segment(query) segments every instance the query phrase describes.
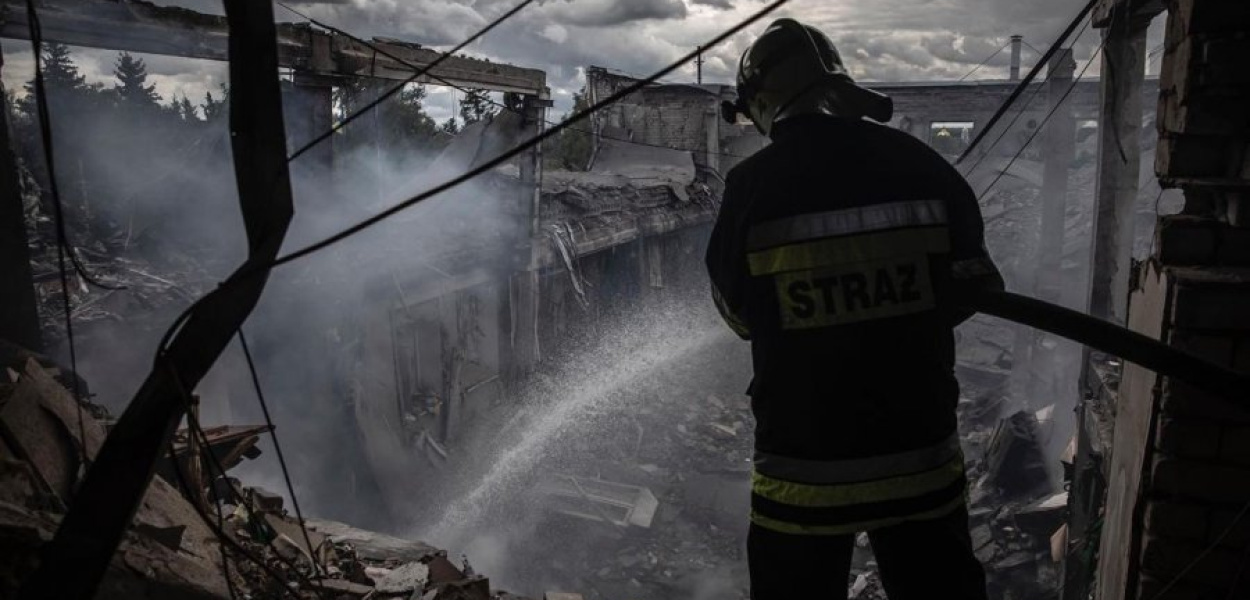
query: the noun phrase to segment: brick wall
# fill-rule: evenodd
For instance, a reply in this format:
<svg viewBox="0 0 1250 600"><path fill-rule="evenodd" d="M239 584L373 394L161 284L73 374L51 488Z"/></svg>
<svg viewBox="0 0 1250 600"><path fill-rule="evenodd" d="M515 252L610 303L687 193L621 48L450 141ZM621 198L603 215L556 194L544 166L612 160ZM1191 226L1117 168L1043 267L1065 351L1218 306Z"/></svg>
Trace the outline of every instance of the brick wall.
<svg viewBox="0 0 1250 600"><path fill-rule="evenodd" d="M1250 499L1250 411L1171 379L1157 378L1151 395L1155 410L1145 458L1148 471L1142 492L1142 515L1136 596L1140 599L1250 597L1250 574L1240 573L1250 557L1250 514L1228 528ZM1159 267L1168 283L1163 339L1177 347L1221 365L1250 373L1250 268L1213 266L1215 262L1198 266L1184 267L1167 265ZM1229 232L1216 227L1202 228L1203 236L1190 235L1183 240L1193 242L1199 237L1216 238ZM1174 237L1160 247L1160 254L1183 254L1172 248L1181 238ZM1198 242L1205 248L1218 245L1213 239ZM1250 253L1236 258L1240 265L1250 261ZM1144 399L1140 396L1124 400L1132 403ZM1173 580L1163 597L1158 595ZM1160 231L1169 227L1166 219Z"/></svg>
<svg viewBox="0 0 1250 600"><path fill-rule="evenodd" d="M1246 165L1250 139L1250 41L1250 3L1240 0L1171 0L1161 77L1158 124L1160 139L1155 170L1165 186L1182 188L1187 196L1184 214L1159 218L1152 262L1141 269L1140 286L1129 306L1130 321L1172 345L1224 366L1250 373L1250 198L1250 170ZM1141 470L1141 477L1113 475L1107 501L1109 523L1125 516L1110 513L1115 506L1131 512L1132 536L1103 535L1103 556L1120 550L1109 545L1129 544L1130 567L1123 579L1100 584L1103 599L1134 598L1142 600L1250 598L1250 411L1183 383L1149 374L1131 366L1125 369L1125 380L1143 381L1122 394L1116 424L1115 461Z"/></svg>

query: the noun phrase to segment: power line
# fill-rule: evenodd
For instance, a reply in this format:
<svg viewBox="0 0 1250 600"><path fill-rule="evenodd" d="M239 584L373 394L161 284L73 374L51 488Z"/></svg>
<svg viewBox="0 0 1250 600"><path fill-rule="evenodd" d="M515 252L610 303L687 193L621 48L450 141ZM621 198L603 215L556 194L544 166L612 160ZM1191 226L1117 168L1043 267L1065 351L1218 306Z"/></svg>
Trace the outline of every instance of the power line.
<svg viewBox="0 0 1250 600"><path fill-rule="evenodd" d="M343 36L399 63L413 69L419 69L419 67L373 43L338 27L315 19L280 2L281 7L306 20L313 25ZM427 73L428 77L467 96L472 95L500 109L528 118L520 111L513 107L472 90L456 84L433 73ZM680 148L603 135L601 132L597 137L607 140L647 147L692 152L699 152L700 149ZM715 152L720 156L742 159L749 157L723 152ZM570 127L569 131L594 136L594 132ZM542 118L544 125L553 126L558 123ZM638 78L634 75L625 73L631 77ZM674 82L669 85L682 85Z"/></svg>
<svg viewBox="0 0 1250 600"><path fill-rule="evenodd" d="M64 263L67 256L75 271L88 285L107 290L118 290L126 288L102 283L89 273L78 257L69 239L64 216L64 211L56 176L50 113L48 107L42 65L42 51L43 43L41 23L33 0L27 0L26 4L29 34L35 63L35 98L38 116L38 121L49 183L49 194L52 198L55 218L55 232L58 249L58 263L62 272L66 271ZM67 278L62 274L63 289L67 284ZM71 340L71 358L73 353Z"/></svg>
<svg viewBox="0 0 1250 600"><path fill-rule="evenodd" d="M256 367L242 328L240 328L237 333L240 345L244 355L255 391L260 406L273 443L287 489L300 526L301 532L311 555L315 552L292 481L286 461L277 437L276 428L269 412Z"/></svg>
<svg viewBox="0 0 1250 600"><path fill-rule="evenodd" d="M985 128L981 130L972 142L956 160L954 164L959 165L975 149L988 133L1024 90L1036 77L1042 68L1059 49L1077 27L1091 11L1098 0L1090 0L1059 36L1033 67L1024 79L1020 81L1009 96L990 119Z"/></svg>
<svg viewBox="0 0 1250 600"><path fill-rule="evenodd" d="M984 199L992 189L1011 167L1044 128L1046 124L1066 101L1069 96L1077 86L1081 79L1097 57L1103 48L1101 44L1087 61L1077 76L1072 82L1064 93L1025 142L1005 166L978 197L978 202Z"/></svg>
<svg viewBox="0 0 1250 600"><path fill-rule="evenodd" d="M1159 590L1150 600L1156 600L1163 598L1170 589L1180 582L1183 577L1203 560L1223 542L1250 510L1250 501L1246 502L1232 520L1216 538ZM1230 589L1230 599L1234 589ZM1236 587L1236 581L1232 586Z"/></svg>
<svg viewBox="0 0 1250 600"><path fill-rule="evenodd" d="M287 579L249 551L226 533L223 528L212 522L209 516L200 505L194 502L189 502L196 513L223 546L229 546L236 552L257 566L276 581L280 583L279 587L285 592L297 600L301 600L299 595L285 585ZM178 485L185 493L192 494L192 489L178 461L172 441L168 447L169 456Z"/></svg>
<svg viewBox="0 0 1250 600"><path fill-rule="evenodd" d="M402 211L430 198L460 185L530 149L594 113L651 84L657 79L671 73L693 58L697 51L692 51L651 75L617 91L604 99L573 115L549 129L527 140L474 168L319 241L249 269L241 270L210 293L196 301L182 312L165 332L158 347L157 360L163 355L173 335L205 300L244 279L261 275L279 266L294 261L337 243L377 224ZM717 45L785 5L790 0L774 0L742 21L719 34L701 46L707 48Z"/></svg>
<svg viewBox="0 0 1250 600"><path fill-rule="evenodd" d="M29 30L35 65L35 95L37 115L49 179L49 190L54 206L58 267L67 343L71 369L72 389L76 409L79 433L81 461L84 466L90 463L86 447L85 418L77 366L77 355L74 335L68 272L66 262L68 242L59 190L56 182L52 132L42 65L42 32L34 0L27 0L26 5ZM72 261L73 254L69 253Z"/></svg>
<svg viewBox="0 0 1250 600"><path fill-rule="evenodd" d="M423 68L415 72L409 77L352 113L323 133L305 144L294 152L288 157L288 162L294 160L321 142L327 139L349 123L353 121L422 76L426 74L459 51L475 41L534 2L536 0L524 0L494 20L462 42L440 56ZM277 2L280 6L296 14L302 14L281 2Z"/></svg>
<svg viewBox="0 0 1250 600"><path fill-rule="evenodd" d="M991 60L994 58L1010 45L1010 42L1007 42L991 54L958 80L959 81L964 81L978 70L986 65Z"/></svg>
<svg viewBox="0 0 1250 600"><path fill-rule="evenodd" d="M268 264L257 267L254 272L267 271L318 251L354 235L424 200L453 188L504 163L513 157L539 144L575 123L635 92L676 70L694 58L701 50L694 50L649 76L621 89L582 111L574 114L554 126L471 170L397 204L319 241L276 258ZM775 0L757 12L715 37L700 48L715 46L787 3L790 0Z"/></svg>
<svg viewBox="0 0 1250 600"><path fill-rule="evenodd" d="M969 176L980 165L990 156L993 150L1012 129L1018 121L1025 113L1034 100L1040 93L1042 89L1042 85L1035 86L1031 93L1019 110L1008 123L1005 127L1003 127L988 148L983 151L973 165L963 173L965 177ZM1081 31L1076 34L1075 38L1080 38L1089 26L1088 20L1082 27ZM1049 80L1049 72L1046 79Z"/></svg>
<svg viewBox="0 0 1250 600"><path fill-rule="evenodd" d="M162 361L164 366L169 369L171 378L178 393L187 407L186 416L188 427L188 445L195 444L201 447L201 456L207 456L209 465L214 468L221 479L227 479L226 469L212 449L208 442L207 434L199 422L198 418L190 408L194 401L190 393L183 384L176 370L170 362ZM273 551L275 557L290 569L301 581L307 587L318 590L318 596L324 596L324 590L319 586L314 585L310 579L302 574L294 563L273 547L273 538L265 544ZM317 576L321 575L314 562L313 568ZM285 578L277 576L279 582L286 582ZM313 550L309 543L310 561ZM196 435L203 442L197 441ZM213 477L210 469L210 478Z"/></svg>

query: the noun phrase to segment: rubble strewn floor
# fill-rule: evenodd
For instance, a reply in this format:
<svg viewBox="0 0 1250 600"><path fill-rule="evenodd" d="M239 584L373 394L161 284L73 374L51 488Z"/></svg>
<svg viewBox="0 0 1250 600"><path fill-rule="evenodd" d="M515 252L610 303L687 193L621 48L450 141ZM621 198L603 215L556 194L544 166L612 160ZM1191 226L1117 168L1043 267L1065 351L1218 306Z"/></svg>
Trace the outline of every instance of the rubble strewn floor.
<svg viewBox="0 0 1250 600"><path fill-rule="evenodd" d="M468 563L454 564L443 551L419 542L399 539L328 521L310 521L306 539L298 520L285 510L282 496L246 486L232 478L202 478L194 493L182 493L159 475L150 486L96 596L102 600L138 598L218 600L228 598L358 599L487 600L494 598L525 599L491 589L489 579L473 572ZM73 490L83 472L81 456L94 457L104 438L105 423L95 416L98 410L83 411L80 428L74 399L57 379L62 374L24 353L5 352L0 389L0 543L0 597L11 597L35 565L39 547L50 540L67 507L73 507ZM243 439L239 447L253 448L255 431L220 428L209 439L223 444ZM180 455L181 467L171 467L182 481L199 467ZM228 559L223 566L222 533L234 542L223 550ZM233 544L257 560L246 560Z"/></svg>

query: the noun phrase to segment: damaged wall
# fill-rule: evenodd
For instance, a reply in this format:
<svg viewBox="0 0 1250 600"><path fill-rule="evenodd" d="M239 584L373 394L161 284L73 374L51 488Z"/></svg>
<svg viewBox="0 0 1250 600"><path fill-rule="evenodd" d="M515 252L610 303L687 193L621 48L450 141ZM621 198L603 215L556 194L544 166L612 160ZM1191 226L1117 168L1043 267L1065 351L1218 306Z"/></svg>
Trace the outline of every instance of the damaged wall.
<svg viewBox="0 0 1250 600"><path fill-rule="evenodd" d="M1135 270L1128 311L1129 327L1227 367L1250 373L1250 218L1250 205L1250 125L1245 108L1250 98L1250 81L1243 66L1248 47L1243 33L1250 29L1250 7L1243 2L1170 1L1158 107L1159 150L1154 169L1163 184L1185 190L1184 213L1160 218L1155 231L1157 250ZM1115 425L1097 589L1104 600L1172 598L1230 598L1250 595L1250 581L1241 576L1250 547L1250 476L1250 445L1246 444L1250 415L1245 409L1128 363L1124 368L1116 404ZM1130 2L1104 2L1108 15L1129 19L1137 8Z"/></svg>

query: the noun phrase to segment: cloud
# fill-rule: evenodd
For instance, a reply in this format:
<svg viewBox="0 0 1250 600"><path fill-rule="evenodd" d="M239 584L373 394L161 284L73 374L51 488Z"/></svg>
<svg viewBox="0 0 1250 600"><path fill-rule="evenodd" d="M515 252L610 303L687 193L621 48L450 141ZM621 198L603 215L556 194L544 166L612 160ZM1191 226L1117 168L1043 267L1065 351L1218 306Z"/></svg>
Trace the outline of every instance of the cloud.
<svg viewBox="0 0 1250 600"><path fill-rule="evenodd" d="M543 29L539 35L557 44L564 43L568 37L568 31L562 26L556 23L552 23L543 28Z"/></svg>
<svg viewBox="0 0 1250 600"><path fill-rule="evenodd" d="M1044 50L1084 4L1084 0L1052 0L1048 2L1005 2L998 0L794 0L780 11L717 47L705 50L704 80L732 84L740 54L773 18L788 16L812 24L831 36L856 78L869 81L959 79L1001 47L1017 32L1031 45ZM650 74L763 7L763 0L540 0L467 48L467 54L545 71L552 90L574 91L582 87L584 66L599 65L634 74ZM323 0L296 2L296 9L363 37L384 36L408 40L439 49L450 48L516 5L519 0ZM160 93L184 93L196 100L225 77L224 65L145 56ZM111 81L113 53L75 48L75 57L89 78ZM1010 54L1004 50L976 72L976 78L1005 78ZM1089 29L1075 49L1080 68L1098 44L1098 32ZM16 84L23 50L19 44L3 72L8 86ZM217 0L157 0L212 12L221 11ZM555 94L555 115L568 110L569 94ZM694 66L685 64L670 80L693 80ZM1027 71L1039 54L1026 48L1023 63ZM279 20L298 22L302 19L277 7ZM1152 49L1160 38L1160 28L1156 27L1149 43ZM1088 76L1096 76L1099 65L1095 61Z"/></svg>
<svg viewBox="0 0 1250 600"><path fill-rule="evenodd" d="M687 16L687 8L683 0L630 0L626 2L615 0L561 0L557 2L550 2L544 5L545 12L551 17L563 23L592 27L602 27L625 24L638 21L680 19Z"/></svg>
<svg viewBox="0 0 1250 600"><path fill-rule="evenodd" d="M727 10L733 8L733 4L732 0L691 0L692 4L709 6L714 8Z"/></svg>

